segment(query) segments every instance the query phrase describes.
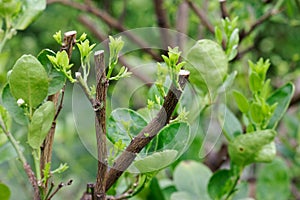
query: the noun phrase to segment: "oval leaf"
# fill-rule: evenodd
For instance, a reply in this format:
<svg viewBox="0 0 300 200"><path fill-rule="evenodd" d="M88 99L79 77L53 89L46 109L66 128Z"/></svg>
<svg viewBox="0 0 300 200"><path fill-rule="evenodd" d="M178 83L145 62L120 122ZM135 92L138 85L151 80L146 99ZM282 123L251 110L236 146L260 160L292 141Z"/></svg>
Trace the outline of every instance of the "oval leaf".
<svg viewBox="0 0 300 200"><path fill-rule="evenodd" d="M7 110L12 118L19 124L23 125L27 125L29 121L28 122L28 117L24 114L24 110L20 107L18 106L17 101L11 94L9 85L8 84L3 88L2 95L2 101L3 105Z"/></svg>
<svg viewBox="0 0 300 200"><path fill-rule="evenodd" d="M54 102L48 101L45 103L36 110L33 115L32 120L29 126L28 137L28 142L30 146L34 149L39 149L44 140L47 135L48 131L50 130L55 113L55 107L53 103Z"/></svg>
<svg viewBox="0 0 300 200"><path fill-rule="evenodd" d="M10 190L5 184L1 183L0 184L0 199L3 200L9 200L10 198L11 193Z"/></svg>
<svg viewBox="0 0 300 200"><path fill-rule="evenodd" d="M17 99L22 99L31 107L36 107L46 98L48 91L48 79L47 74L45 70L41 64L36 58L31 55L24 55L17 60L9 77L9 84L12 95Z"/></svg>
<svg viewBox="0 0 300 200"><path fill-rule="evenodd" d="M176 168L174 172L174 182L177 189L177 190L181 192L185 192L197 197L193 199L210 200L207 190L207 186L212 173L208 167L201 163L198 163L194 161L182 161Z"/></svg>
<svg viewBox="0 0 300 200"><path fill-rule="evenodd" d="M153 171L157 171L166 167L173 163L176 160L178 153L176 150L165 150L161 152L156 152L150 155L140 159L136 160L133 164L141 173L151 172Z"/></svg>
<svg viewBox="0 0 300 200"><path fill-rule="evenodd" d="M213 174L213 175L209 181L208 186L208 190L209 194L212 199L221 199L223 196L224 195L228 193L234 184L234 176L233 178L232 173L230 170L222 169Z"/></svg>
<svg viewBox="0 0 300 200"><path fill-rule="evenodd" d="M233 93L234 98L241 112L246 113L248 112L249 108L249 103L247 99L243 94L238 91L234 90Z"/></svg>
<svg viewBox="0 0 300 200"><path fill-rule="evenodd" d="M186 65L187 70L191 71L189 79L192 84L198 88L206 93L215 92L218 87L222 84L225 77L227 73L228 63L226 55L220 45L210 40L199 40L190 50L187 55L187 61L190 63Z"/></svg>
<svg viewBox="0 0 300 200"><path fill-rule="evenodd" d="M146 120L139 114L136 112L132 110L124 108L119 108L113 111L108 119L107 126L107 136L110 141L114 144L120 140L127 146L131 141L147 124Z"/></svg>
<svg viewBox="0 0 300 200"><path fill-rule="evenodd" d="M269 122L268 127L268 128L272 129L276 127L278 122L282 118L288 107L293 96L294 92L295 89L293 84L291 83L287 83L287 84L283 86L277 90L267 99L267 103L270 105L272 105L275 103L277 103L277 105L273 114Z"/></svg>

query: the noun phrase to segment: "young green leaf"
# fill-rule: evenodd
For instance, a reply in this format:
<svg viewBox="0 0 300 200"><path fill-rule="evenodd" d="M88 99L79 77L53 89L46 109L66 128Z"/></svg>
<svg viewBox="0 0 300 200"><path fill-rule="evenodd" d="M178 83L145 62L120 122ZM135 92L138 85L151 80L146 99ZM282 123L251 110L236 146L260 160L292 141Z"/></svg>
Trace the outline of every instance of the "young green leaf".
<svg viewBox="0 0 300 200"><path fill-rule="evenodd" d="M223 36L223 34L221 30L217 25L215 28L215 38L218 44L222 44Z"/></svg>
<svg viewBox="0 0 300 200"><path fill-rule="evenodd" d="M53 119L54 119L55 111L55 107L53 103L54 102L48 101L47 102L40 106L34 113L30 125L29 123L28 138L28 144L34 149L39 149L44 140L48 132L51 127Z"/></svg>
<svg viewBox="0 0 300 200"><path fill-rule="evenodd" d="M4 126L5 127L1 127L0 128L0 133L4 132L9 130L11 122L11 121L10 117L6 109L1 105L0 106L0 119ZM3 130L2 128L3 128L5 129Z"/></svg>
<svg viewBox="0 0 300 200"><path fill-rule="evenodd" d="M23 99L28 106L34 108L41 104L46 97L48 93L48 77L46 71L42 65L34 56L30 55L24 55L20 58L19 58L15 64L9 77L9 84L11 92L15 99Z"/></svg>
<svg viewBox="0 0 300 200"><path fill-rule="evenodd" d="M250 107L250 116L253 122L257 124L261 124L264 119L264 114L263 114L261 105L259 105L259 104L255 102L251 104Z"/></svg>
<svg viewBox="0 0 300 200"><path fill-rule="evenodd" d="M4 184L2 183L0 183L0 199L3 200L9 200L11 195L10 189Z"/></svg>
<svg viewBox="0 0 300 200"><path fill-rule="evenodd" d="M3 105L7 110L12 118L19 124L23 125L27 125L29 121L27 116L24 114L24 110L19 105L18 107L17 101L11 94L9 85L8 84L3 88L2 95L2 101Z"/></svg>
<svg viewBox="0 0 300 200"><path fill-rule="evenodd" d="M268 127L272 129L276 127L279 121L283 116L286 111L293 96L294 92L295 89L293 84L292 83L288 83L286 84L277 90L267 99L267 103L270 105L277 103L277 105L273 114L269 122Z"/></svg>
<svg viewBox="0 0 300 200"><path fill-rule="evenodd" d="M234 98L241 112L246 113L248 112L249 108L249 103L247 99L243 94L236 90L234 90L233 93Z"/></svg>
<svg viewBox="0 0 300 200"><path fill-rule="evenodd" d="M249 80L249 84L250 90L254 93L255 93L261 90L263 86L263 81L259 76L257 73L253 72L250 75Z"/></svg>

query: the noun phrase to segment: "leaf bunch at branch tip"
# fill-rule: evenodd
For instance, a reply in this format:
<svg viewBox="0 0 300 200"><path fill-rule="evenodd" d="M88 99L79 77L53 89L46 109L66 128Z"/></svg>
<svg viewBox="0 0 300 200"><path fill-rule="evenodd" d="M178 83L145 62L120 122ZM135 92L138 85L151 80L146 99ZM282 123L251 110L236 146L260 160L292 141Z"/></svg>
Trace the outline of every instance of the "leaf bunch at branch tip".
<svg viewBox="0 0 300 200"><path fill-rule="evenodd" d="M90 41L86 39L86 35L87 34L83 33L80 38L78 43L76 43L79 50L80 51L81 59L84 60L88 59L92 51L96 44L94 44L90 45Z"/></svg>
<svg viewBox="0 0 300 200"><path fill-rule="evenodd" d="M111 36L109 36L109 48L110 52L109 61L109 65L112 65L113 66L117 64L118 60L118 55L122 48L123 48L124 44L124 42L121 37L115 38L114 38Z"/></svg>
<svg viewBox="0 0 300 200"><path fill-rule="evenodd" d="M74 64L69 64L69 60L68 55L66 51L60 51L56 53L56 56L47 55L48 58L53 65L57 71L62 72L70 81L70 82L74 83L75 81L72 76L71 73L71 69L73 65Z"/></svg>
<svg viewBox="0 0 300 200"><path fill-rule="evenodd" d="M60 30L54 34L53 37L56 42L60 45L62 45L62 37L61 30Z"/></svg>

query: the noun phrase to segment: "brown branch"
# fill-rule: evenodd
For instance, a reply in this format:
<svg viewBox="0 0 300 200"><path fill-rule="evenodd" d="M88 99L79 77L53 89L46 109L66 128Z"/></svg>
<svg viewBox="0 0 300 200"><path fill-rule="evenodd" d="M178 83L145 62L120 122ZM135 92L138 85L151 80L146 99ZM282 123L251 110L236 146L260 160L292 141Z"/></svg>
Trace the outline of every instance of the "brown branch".
<svg viewBox="0 0 300 200"><path fill-rule="evenodd" d="M219 0L221 13L222 18L224 19L230 16L229 15L229 14L227 10L226 4L226 0Z"/></svg>
<svg viewBox="0 0 300 200"><path fill-rule="evenodd" d="M184 50L184 47L186 38L185 34L187 33L188 23L188 6L186 2L182 2L179 6L177 13L176 26L176 30L179 32L176 37L176 44L179 48L180 50Z"/></svg>
<svg viewBox="0 0 300 200"><path fill-rule="evenodd" d="M56 92L58 93L51 95L48 97L48 101L52 101L57 108L57 111L50 130L49 131L41 147L40 169L42 172L47 163L51 162L52 156L52 150L54 137L56 126L56 120L58 115L61 110L64 92L62 92L61 100L59 104L59 100L60 92ZM62 51L66 51L70 60L71 57L73 48L76 38L76 31L69 31L64 34L64 37L62 46L60 50ZM44 186L44 189L46 192L47 188L47 182Z"/></svg>
<svg viewBox="0 0 300 200"><path fill-rule="evenodd" d="M203 10L198 7L197 6L194 2L190 0L186 0L186 2L187 2L189 6L199 18L200 19L202 24L212 33L214 34L214 29L213 25L212 25L207 17L207 15Z"/></svg>
<svg viewBox="0 0 300 200"><path fill-rule="evenodd" d="M63 187L71 185L73 182L73 180L69 180L67 183L67 184L61 182L54 191L49 197L48 199L47 197L47 200L51 200L57 193L57 192L63 188Z"/></svg>
<svg viewBox="0 0 300 200"><path fill-rule="evenodd" d="M39 188L37 179L36 179L35 175L30 166L27 162L26 164L23 165L25 171L34 190L34 200L41 200Z"/></svg>
<svg viewBox="0 0 300 200"><path fill-rule="evenodd" d="M169 25L167 17L167 15L166 11L163 7L163 0L153 0L155 10L157 21L158 26L163 29L160 29L161 39L162 45L163 43L163 47L166 51L168 46L172 46L171 41L171 39L168 33Z"/></svg>
<svg viewBox="0 0 300 200"><path fill-rule="evenodd" d="M88 17L81 15L78 19L85 27L89 29L94 36L100 41L103 41L107 39L108 37L108 36L101 32L89 18L88 20ZM129 64L125 58L121 56L121 57L118 58L120 64L128 68L129 71L133 73L133 75L142 81L146 86L151 87L153 81L147 76L144 75L134 70L134 67ZM108 45L106 45L106 49L108 50Z"/></svg>
<svg viewBox="0 0 300 200"><path fill-rule="evenodd" d="M162 107L154 119L145 127L142 130L131 142L124 152L117 158L113 166L109 171L107 176L106 185L106 191L112 186L123 173L131 164L134 160L136 156L157 134L169 121L174 110L181 95L186 83L189 76L189 71L181 70L179 74L179 84L181 89L177 88L172 84L169 90Z"/></svg>
<svg viewBox="0 0 300 200"><path fill-rule="evenodd" d="M94 105L94 110L96 114L95 124L96 128L97 145L98 153L98 163L97 178L95 188L95 193L94 195L95 199L104 200L106 199L106 192L105 190L106 186L106 182L105 178L107 169L107 158L106 135L106 99L107 95L108 81L106 77L105 63L104 56L104 51L97 51L94 56L95 61L96 79L96 105Z"/></svg>
<svg viewBox="0 0 300 200"><path fill-rule="evenodd" d="M59 3L74 8L78 10L90 13L99 18L108 25L118 31L123 32L125 32L123 34L127 36L130 40L137 44L143 51L151 56L154 60L158 61L162 61L161 57L155 52L151 49L150 49L148 44L136 35L132 33L126 28L116 19L114 18L106 12L100 9L96 8L97 7L89 4L84 4L67 0L48 0L46 4Z"/></svg>
<svg viewBox="0 0 300 200"><path fill-rule="evenodd" d="M276 10L273 8L271 8L268 12L256 20L250 27L248 31L244 30L246 29L241 30L240 35L239 33L240 42L245 38L251 34L256 28L266 21L271 17L281 12L281 10Z"/></svg>
<svg viewBox="0 0 300 200"><path fill-rule="evenodd" d="M227 146L226 144L222 144L222 145L219 151L217 152L212 152L210 153L205 157L204 164L208 166L213 172L219 169L224 162L228 159L228 155Z"/></svg>

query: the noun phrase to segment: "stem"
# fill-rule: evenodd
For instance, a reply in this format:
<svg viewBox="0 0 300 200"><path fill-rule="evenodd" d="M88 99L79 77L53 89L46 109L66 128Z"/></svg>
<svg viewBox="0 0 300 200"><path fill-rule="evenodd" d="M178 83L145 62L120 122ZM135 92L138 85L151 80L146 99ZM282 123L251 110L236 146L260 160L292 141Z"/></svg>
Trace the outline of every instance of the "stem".
<svg viewBox="0 0 300 200"><path fill-rule="evenodd" d="M164 103L162 107L154 119L145 127L142 130L131 142L124 152L117 158L113 166L109 171L107 176L106 185L106 191L114 184L123 173L131 164L134 160L139 152L146 146L169 121L174 110L178 102L183 90L185 86L190 73L184 69L179 72L179 83L180 89L173 84L172 84L165 99ZM147 137L145 137L145 133L147 133Z"/></svg>
<svg viewBox="0 0 300 200"><path fill-rule="evenodd" d="M80 72L76 72L75 75L76 79L83 90L85 94L89 100L92 106L93 104L94 106L95 101L94 97L93 97L89 88L87 84L82 77L81 73Z"/></svg>
<svg viewBox="0 0 300 200"><path fill-rule="evenodd" d="M104 55L104 51L97 51L94 56L95 61L96 79L96 85L97 83L96 92L96 103L97 104L93 105L96 116L95 122L97 142L98 156L98 165L97 176L94 195L95 199L100 200L106 200L106 182L107 162L107 158L106 135L106 101L108 84L108 80L106 76L105 68Z"/></svg>

